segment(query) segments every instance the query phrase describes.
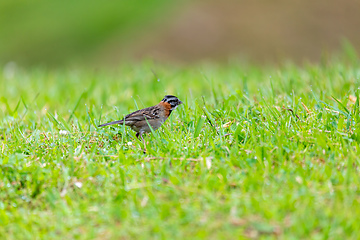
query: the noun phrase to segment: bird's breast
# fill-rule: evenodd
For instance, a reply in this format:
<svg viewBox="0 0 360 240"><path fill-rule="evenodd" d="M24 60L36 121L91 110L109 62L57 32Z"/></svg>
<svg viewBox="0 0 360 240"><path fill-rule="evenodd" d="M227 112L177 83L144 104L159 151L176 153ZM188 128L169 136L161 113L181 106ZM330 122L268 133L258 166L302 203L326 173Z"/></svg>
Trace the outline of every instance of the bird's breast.
<svg viewBox="0 0 360 240"><path fill-rule="evenodd" d="M163 113L165 120L168 118L171 113L171 108L172 108L170 103L164 102L160 102L159 104L162 109L163 109Z"/></svg>

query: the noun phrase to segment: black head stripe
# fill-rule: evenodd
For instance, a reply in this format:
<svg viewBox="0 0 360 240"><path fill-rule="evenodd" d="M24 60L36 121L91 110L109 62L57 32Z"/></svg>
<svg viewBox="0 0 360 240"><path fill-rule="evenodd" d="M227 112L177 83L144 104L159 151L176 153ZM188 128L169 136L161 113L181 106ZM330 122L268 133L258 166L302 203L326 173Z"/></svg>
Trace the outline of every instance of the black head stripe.
<svg viewBox="0 0 360 240"><path fill-rule="evenodd" d="M178 100L179 99L175 96L171 95L166 95L162 101L165 102L167 102L171 104L173 102L177 102Z"/></svg>

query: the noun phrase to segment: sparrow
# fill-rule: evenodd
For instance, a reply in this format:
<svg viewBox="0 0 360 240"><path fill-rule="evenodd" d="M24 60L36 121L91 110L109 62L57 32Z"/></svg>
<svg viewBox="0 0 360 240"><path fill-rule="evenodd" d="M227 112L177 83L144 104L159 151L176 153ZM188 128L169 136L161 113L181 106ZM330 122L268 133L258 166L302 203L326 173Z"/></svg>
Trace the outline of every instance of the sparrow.
<svg viewBox="0 0 360 240"><path fill-rule="evenodd" d="M101 127L116 124L124 124L132 128L136 133L136 137L139 138L139 135L143 140L142 134L151 132L150 125L154 131L158 129L167 119L170 115L172 111L176 109L180 104L184 104L176 96L170 95L166 95L157 105L142 109L138 110L127 115L121 120L111 122L99 125L98 127Z"/></svg>

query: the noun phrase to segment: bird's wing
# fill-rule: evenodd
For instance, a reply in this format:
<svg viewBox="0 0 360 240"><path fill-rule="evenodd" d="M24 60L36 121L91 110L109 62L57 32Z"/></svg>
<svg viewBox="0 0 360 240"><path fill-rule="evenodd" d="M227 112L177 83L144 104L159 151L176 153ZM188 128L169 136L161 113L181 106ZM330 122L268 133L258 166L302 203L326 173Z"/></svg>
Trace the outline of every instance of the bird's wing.
<svg viewBox="0 0 360 240"><path fill-rule="evenodd" d="M125 121L125 125L131 125L139 121L145 121L145 119L149 120L153 119L157 119L160 118L160 110L161 110L159 105L154 105L156 106L149 107L144 109L138 110L125 116L124 119L107 123L100 125L99 126L99 127L116 124L123 124L124 120Z"/></svg>
<svg viewBox="0 0 360 240"><path fill-rule="evenodd" d="M159 115L160 109L158 106L154 106L150 107L133 112L124 117L125 122L143 121L146 119L150 120L151 119L156 119L160 117Z"/></svg>

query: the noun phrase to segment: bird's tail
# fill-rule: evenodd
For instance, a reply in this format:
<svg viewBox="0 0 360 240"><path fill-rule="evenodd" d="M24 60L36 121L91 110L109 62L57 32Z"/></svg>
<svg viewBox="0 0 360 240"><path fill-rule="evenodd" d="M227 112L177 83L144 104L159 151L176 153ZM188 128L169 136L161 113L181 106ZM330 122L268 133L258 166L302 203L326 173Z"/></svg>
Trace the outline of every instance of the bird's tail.
<svg viewBox="0 0 360 240"><path fill-rule="evenodd" d="M100 127L116 124L123 124L123 120L117 120L119 121L115 121L103 124L97 126Z"/></svg>

